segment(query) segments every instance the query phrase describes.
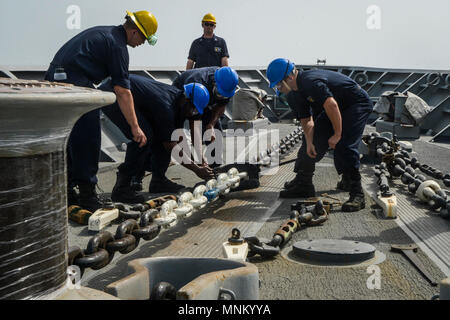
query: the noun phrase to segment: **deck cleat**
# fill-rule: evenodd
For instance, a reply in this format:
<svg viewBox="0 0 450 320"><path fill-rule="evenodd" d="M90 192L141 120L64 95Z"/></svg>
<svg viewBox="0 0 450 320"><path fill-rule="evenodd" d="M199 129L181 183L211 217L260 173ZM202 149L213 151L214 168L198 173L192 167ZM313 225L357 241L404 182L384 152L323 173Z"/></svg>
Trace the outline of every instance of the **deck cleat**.
<svg viewBox="0 0 450 320"><path fill-rule="evenodd" d="M223 254L225 258L239 261L245 261L247 257L249 247L247 242L246 242L241 238L239 229L233 228L232 232L232 236L228 240L228 241L223 243L222 246L223 250Z"/></svg>

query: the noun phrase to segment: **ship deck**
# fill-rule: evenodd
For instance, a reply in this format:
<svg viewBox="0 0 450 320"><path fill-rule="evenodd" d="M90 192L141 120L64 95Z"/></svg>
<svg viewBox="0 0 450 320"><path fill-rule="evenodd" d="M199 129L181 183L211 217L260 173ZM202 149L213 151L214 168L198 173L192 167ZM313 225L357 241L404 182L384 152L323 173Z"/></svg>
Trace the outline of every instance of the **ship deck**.
<svg viewBox="0 0 450 320"><path fill-rule="evenodd" d="M390 299L394 300L429 299L440 291L437 287L432 287L404 256L390 251L391 244L417 243L420 249L417 254L427 270L437 282L449 276L450 256L450 222L435 215L406 192L400 186L392 184L393 189L399 200L398 219L384 219L380 217L378 208L366 194L366 208L358 212L343 212L336 206L329 215L329 219L323 225L304 228L295 233L276 258L266 259L256 256L247 260L257 266L261 282L259 295L261 300L308 299ZM141 241L135 250L127 254L116 253L110 264L99 270L86 269L82 279L82 286L103 290L107 285L128 275L127 262L138 258L171 256L206 257L222 257L222 244L230 236L232 228L239 228L243 236L253 234L261 238L271 239L275 231L290 218L290 206L297 199L281 199L278 195L285 181L294 178L293 163L281 166L276 176L261 176L261 186L255 189L231 193L188 218L180 221L173 227L163 232L152 241ZM377 251L377 261L372 262L380 267L381 289L369 289L367 283L369 275L366 264L351 266L318 266L297 261L290 252L294 243L304 239L340 239L364 242L373 245ZM412 142L413 150L420 161L446 172L450 171L448 160L450 153L450 145L430 143L424 137ZM338 176L334 168L332 155L327 155L316 167L314 179L317 196L327 194L342 201L346 201L347 193L336 191ZM68 245L84 248L92 234L88 228L69 221ZM171 166L167 174L172 180L192 187L201 180L182 166ZM115 168L104 166L99 175L99 186L107 197L115 182ZM373 187L374 181L369 164L362 164L363 186L366 191ZM296 128L292 123L271 124L271 128L279 129L281 138ZM298 144L282 161L295 158ZM117 222L104 229L114 234L117 227ZM144 190L148 188L151 173L144 178ZM146 193L149 199L159 195ZM367 132L374 130L368 126Z"/></svg>

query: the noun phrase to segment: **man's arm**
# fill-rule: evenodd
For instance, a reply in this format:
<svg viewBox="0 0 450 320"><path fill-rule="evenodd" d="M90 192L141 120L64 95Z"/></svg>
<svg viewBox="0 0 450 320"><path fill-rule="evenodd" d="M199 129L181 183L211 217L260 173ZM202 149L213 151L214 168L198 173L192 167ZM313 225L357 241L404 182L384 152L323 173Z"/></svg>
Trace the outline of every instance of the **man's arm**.
<svg viewBox="0 0 450 320"><path fill-rule="evenodd" d="M198 156L202 158L202 165L207 165L207 162L203 155L203 145L201 125L196 127L195 125L196 121L200 122L201 123L203 121L199 120L195 120L189 119L189 123L191 136L191 140L192 144L194 147L194 152L198 152ZM196 149L198 146L198 150ZM199 140L201 141L196 141Z"/></svg>
<svg viewBox="0 0 450 320"><path fill-rule="evenodd" d="M311 117L307 118L304 118L300 119L303 130L307 144L312 144L313 140L314 126L314 122L311 115Z"/></svg>
<svg viewBox="0 0 450 320"><path fill-rule="evenodd" d="M228 57L226 56L225 56L221 58L221 67L224 67L229 65L228 61Z"/></svg>
<svg viewBox="0 0 450 320"><path fill-rule="evenodd" d="M189 49L187 65L186 66L186 70L188 70L193 69L195 62L197 59L198 46L196 40L194 40L191 45L190 49Z"/></svg>
<svg viewBox="0 0 450 320"><path fill-rule="evenodd" d="M212 109L211 119L209 123L208 122L206 130L207 129L213 129L219 118L223 115L224 115L226 107L226 104L216 104Z"/></svg>
<svg viewBox="0 0 450 320"><path fill-rule="evenodd" d="M116 95L116 99L123 115L130 126L134 141L139 143L139 148L143 146L147 143L147 139L144 133L139 126L135 111L133 97L130 90L117 85L114 86L114 91Z"/></svg>
<svg viewBox="0 0 450 320"><path fill-rule="evenodd" d="M314 129L314 122L312 118L312 116L308 117L310 118L302 118L300 119L304 134L307 146L307 153L309 157L314 158L315 158L317 154L315 150L315 147L313 143Z"/></svg>
<svg viewBox="0 0 450 320"><path fill-rule="evenodd" d="M334 135L328 140L330 148L335 149L336 145L341 138L342 132L342 120L340 111L338 105L336 101L333 97L328 97L325 101L323 106L327 115L331 122L334 131Z"/></svg>
<svg viewBox="0 0 450 320"><path fill-rule="evenodd" d="M194 61L190 59L188 59L186 67L186 71L187 70L193 69L194 65Z"/></svg>
<svg viewBox="0 0 450 320"><path fill-rule="evenodd" d="M228 63L229 58L229 54L226 42L223 38L222 48L222 52L221 65L222 67L230 65Z"/></svg>

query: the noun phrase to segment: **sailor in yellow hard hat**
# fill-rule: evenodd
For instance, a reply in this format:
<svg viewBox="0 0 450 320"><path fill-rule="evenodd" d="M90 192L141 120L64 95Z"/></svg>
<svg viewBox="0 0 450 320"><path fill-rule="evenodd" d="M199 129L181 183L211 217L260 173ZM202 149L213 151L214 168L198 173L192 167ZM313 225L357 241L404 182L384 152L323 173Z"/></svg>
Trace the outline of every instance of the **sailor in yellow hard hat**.
<svg viewBox="0 0 450 320"><path fill-rule="evenodd" d="M51 81L60 81L73 84L78 86L94 88L94 84L98 84L106 78L110 77L114 92L121 111L131 131L133 140L143 147L147 142L147 138L140 126L136 116L134 103L132 94L130 90L128 46L135 47L143 44L146 40L153 46L156 42L156 33L158 25L156 19L150 11L139 11L131 13L127 11L124 24L115 26L97 26L84 30L65 43L55 55L47 71L45 79ZM74 204L93 212L103 206L96 193L97 173L101 142L100 116L99 108L83 115L74 125L67 144L68 171L68 205ZM78 186L79 194L74 190Z"/></svg>
<svg viewBox="0 0 450 320"><path fill-rule="evenodd" d="M144 41L147 40L150 45L155 45L157 41L157 38L155 34L157 30L158 24L156 19L153 14L147 11L139 11L132 13L128 11L126 16L127 24L131 20L133 24L137 27L145 38Z"/></svg>

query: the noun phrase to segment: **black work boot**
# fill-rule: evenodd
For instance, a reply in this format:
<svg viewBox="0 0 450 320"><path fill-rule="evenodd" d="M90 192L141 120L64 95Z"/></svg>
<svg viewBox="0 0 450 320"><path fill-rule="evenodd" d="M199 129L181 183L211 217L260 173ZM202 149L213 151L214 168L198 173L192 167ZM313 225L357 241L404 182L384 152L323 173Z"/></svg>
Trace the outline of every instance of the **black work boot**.
<svg viewBox="0 0 450 320"><path fill-rule="evenodd" d="M351 179L350 178L348 175L348 174L343 173L342 175L342 179L337 183L337 187L335 187L339 190L350 192L351 187L350 184Z"/></svg>
<svg viewBox="0 0 450 320"><path fill-rule="evenodd" d="M142 182L144 175L135 175L137 176L132 176L131 179L130 185L133 190L138 191L142 191L143 189Z"/></svg>
<svg viewBox="0 0 450 320"><path fill-rule="evenodd" d="M184 186L173 182L165 177L161 179L155 179L155 177L152 177L149 187L149 193L176 193L180 191L186 187Z"/></svg>
<svg viewBox="0 0 450 320"><path fill-rule="evenodd" d="M314 186L312 182L312 174L306 174L302 172L299 172L293 181L294 181L293 185L288 188L286 188L280 192L280 198L307 198L315 196L315 190Z"/></svg>
<svg viewBox="0 0 450 320"><path fill-rule="evenodd" d="M352 176L350 182L350 197L342 206L342 211L347 212L355 212L365 208L365 200L364 193L362 189L361 181L361 177L358 172L356 176Z"/></svg>
<svg viewBox="0 0 450 320"><path fill-rule="evenodd" d="M293 179L289 181L285 182L284 187L286 189L288 189L296 185L297 184L299 175L295 175L297 176Z"/></svg>
<svg viewBox="0 0 450 320"><path fill-rule="evenodd" d="M119 202L126 203L130 204L141 203L145 202L145 199L143 195L137 192L132 188L131 183L132 177L124 174L119 171L117 174L117 179L112 191L111 198L113 202Z"/></svg>
<svg viewBox="0 0 450 320"><path fill-rule="evenodd" d="M100 200L96 192L95 188L96 184L80 184L78 185L79 191L78 202L77 204L84 209L89 211L94 212L98 209L102 208L103 204Z"/></svg>

